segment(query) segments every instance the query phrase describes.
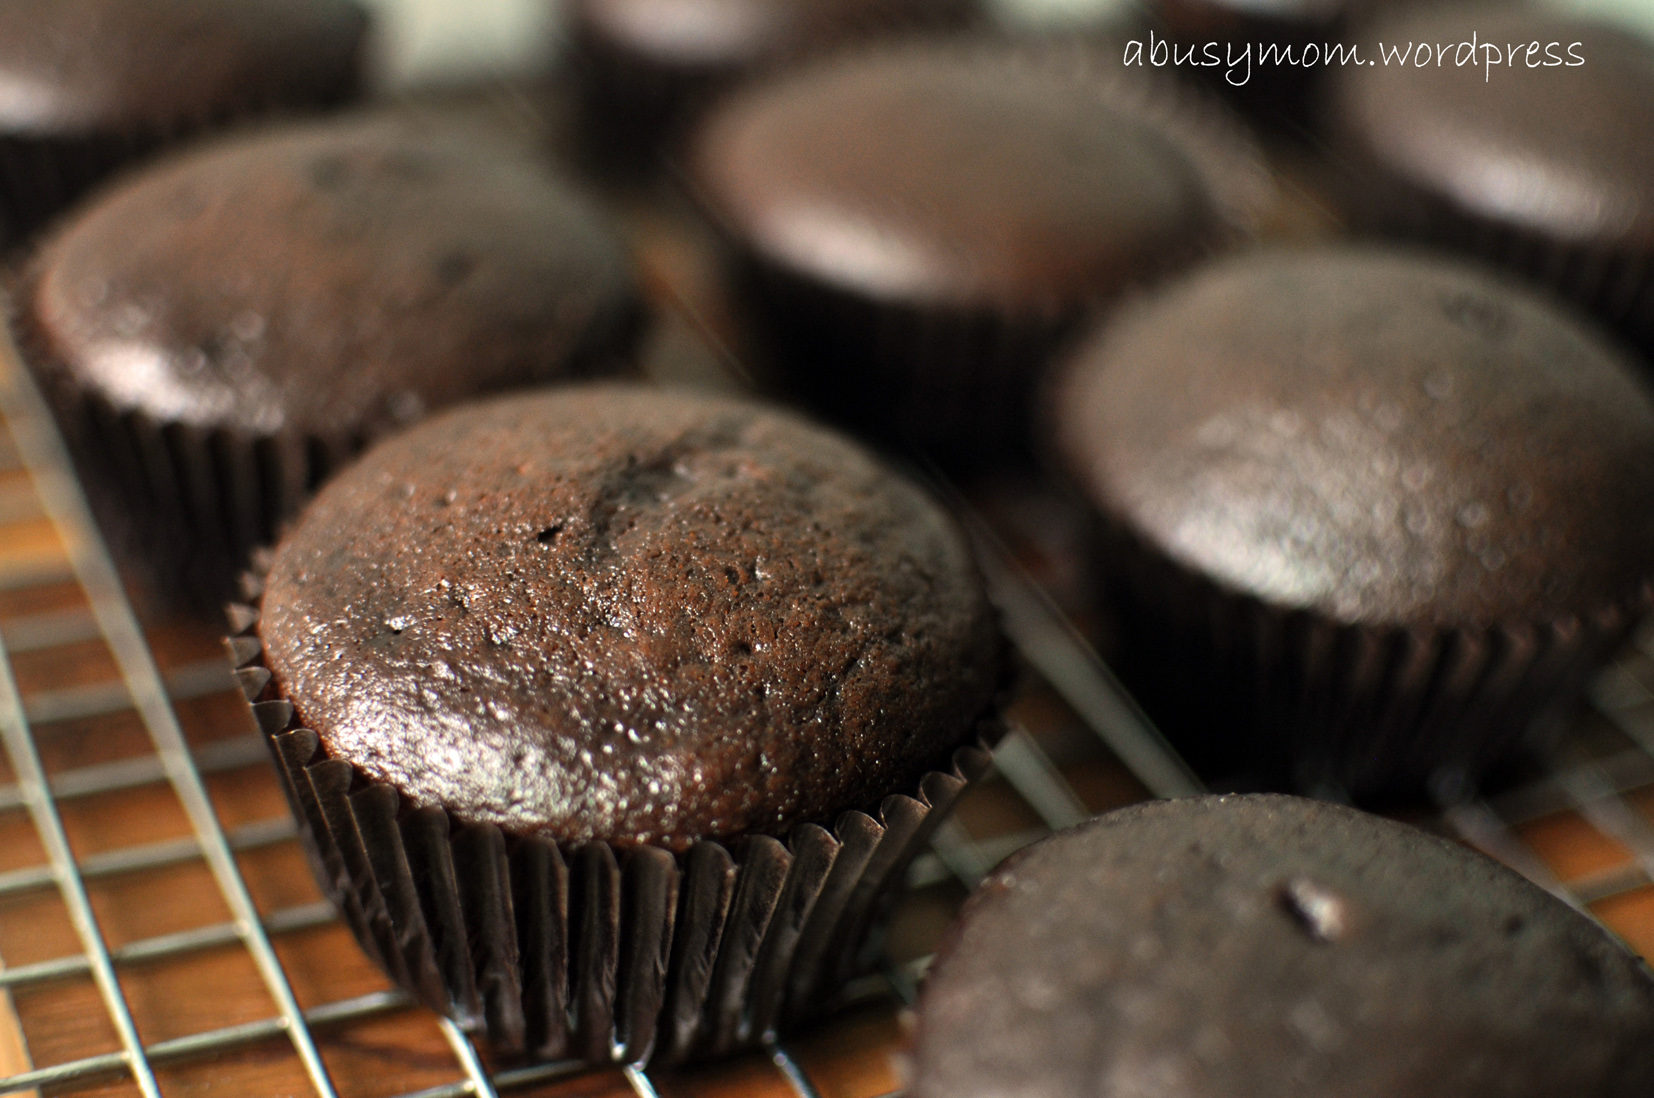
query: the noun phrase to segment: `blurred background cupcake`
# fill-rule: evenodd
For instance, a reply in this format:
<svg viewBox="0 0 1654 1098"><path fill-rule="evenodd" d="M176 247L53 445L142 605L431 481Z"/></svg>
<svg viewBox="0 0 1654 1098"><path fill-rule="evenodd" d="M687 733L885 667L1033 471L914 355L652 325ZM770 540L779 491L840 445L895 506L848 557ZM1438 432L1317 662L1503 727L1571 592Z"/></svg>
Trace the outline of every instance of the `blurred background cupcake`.
<svg viewBox="0 0 1654 1098"><path fill-rule="evenodd" d="M1630 361L1568 313L1513 283L1433 255L1348 247L1254 252L1195 272L1106 324L1060 372L1049 406L1057 460L1102 519L1101 571L1122 612L1120 666L1182 748L1209 772L1365 801L1460 797L1532 735L1534 721L1568 699L1649 611L1654 579L1654 394Z"/></svg>
<svg viewBox="0 0 1654 1098"><path fill-rule="evenodd" d="M688 183L730 247L729 289L757 337L751 346L789 395L888 444L920 448L952 467L978 470L1016 463L1026 455L1031 395L1050 357L1084 316L1255 231L1273 197L1271 180L1245 132L1196 96L1122 66L1111 45L951 42L903 45L846 53L793 74L751 86L713 111L697 134L687 163Z"/></svg>
<svg viewBox="0 0 1654 1098"><path fill-rule="evenodd" d="M1446 44L1454 52L1445 63L1347 67L1326 73L1327 98L1322 110L1328 139L1342 163L1344 199L1358 227L1475 254L1530 278L1591 312L1648 354L1654 347L1654 33L1533 4L1457 3L1402 7L1365 27L1359 41L1373 55L1377 42ZM1473 34L1497 53L1470 49ZM1473 51L1480 63L1457 63Z"/></svg>
<svg viewBox="0 0 1654 1098"><path fill-rule="evenodd" d="M15 0L0 7L0 230L16 243L113 171L168 144L246 120L339 106L361 91L368 12L355 0Z"/></svg>
<svg viewBox="0 0 1654 1098"><path fill-rule="evenodd" d="M443 406L490 391L633 369L630 355L644 314L625 243L597 205L515 144L442 121L356 116L232 138L177 156L126 178L69 218L44 242L28 266L15 323L27 359L46 383L89 474L114 488L110 502L132 524L134 539L184 591L212 602L225 596L248 551L270 541L311 491L371 440Z"/></svg>

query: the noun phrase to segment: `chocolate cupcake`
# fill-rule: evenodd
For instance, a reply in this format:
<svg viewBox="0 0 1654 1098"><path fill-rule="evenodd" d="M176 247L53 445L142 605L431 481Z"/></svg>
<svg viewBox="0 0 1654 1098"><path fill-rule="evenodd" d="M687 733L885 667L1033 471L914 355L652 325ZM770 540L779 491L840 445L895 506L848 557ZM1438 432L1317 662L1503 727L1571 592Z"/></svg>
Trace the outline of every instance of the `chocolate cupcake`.
<svg viewBox="0 0 1654 1098"><path fill-rule="evenodd" d="M456 409L379 446L322 491L272 557L255 633L237 655L260 670L242 672L289 777L326 886L387 970L434 1006L486 1024L496 1042L541 1056L637 1061L725 1051L757 1040L851 970L868 919L946 806L987 761L975 745L993 725L1001 679L1001 640L964 538L938 506L850 443L794 417L749 403L626 387L572 387Z"/></svg>
<svg viewBox="0 0 1654 1098"><path fill-rule="evenodd" d="M696 138L689 169L699 197L732 244L738 290L774 360L781 384L814 407L882 438L916 442L958 465L987 465L1020 451L1033 381L1051 351L1087 311L1225 241L1259 214L1271 186L1244 139L1121 65L1113 48L1028 48L953 44L883 49L837 59L740 94L720 107Z"/></svg>
<svg viewBox="0 0 1654 1098"><path fill-rule="evenodd" d="M1373 57L1377 42L1454 44L1441 61L1348 67L1331 74L1327 121L1332 141L1347 162L1349 200L1358 218L1383 231L1475 252L1576 300L1646 349L1654 351L1654 42L1625 30L1531 5L1458 4L1400 13L1372 25L1362 48Z"/></svg>
<svg viewBox="0 0 1654 1098"><path fill-rule="evenodd" d="M1654 975L1600 927L1502 866L1446 840L1347 808L1276 795L1152 802L1117 811L1045 840L1007 861L973 896L940 952L923 989L912 1050L912 1098L999 1098L1012 1093L1057 1098L1176 1095L1180 1098L1261 1098L1300 1093L1335 1098L1539 1098L1561 1095L1631 1098L1654 1092Z"/></svg>
<svg viewBox="0 0 1654 1098"><path fill-rule="evenodd" d="M1127 627L1121 667L1179 744L1209 773L1250 769L1303 788L1333 787L1363 800L1461 792L1522 741L1537 719L1568 697L1646 611L1654 568L1654 399L1627 362L1584 327L1516 285L1445 260L1379 249L1257 253L1209 267L1106 326L1065 367L1051 395L1058 459L1103 520L1101 559Z"/></svg>
<svg viewBox="0 0 1654 1098"><path fill-rule="evenodd" d="M690 119L717 96L745 78L851 43L889 35L957 27L969 22L978 7L977 0L573 0L568 11L574 56L572 62L585 142L597 162L634 171L651 168Z"/></svg>
<svg viewBox="0 0 1654 1098"><path fill-rule="evenodd" d="M330 471L372 438L474 394L611 370L623 364L640 311L625 246L596 209L513 147L445 127L371 118L297 127L237 138L153 167L102 195L47 240L31 263L16 319L26 357L47 382L77 449L143 514L156 514L164 529L148 538L198 548L191 571L208 561L229 586L237 558L274 538L282 521Z"/></svg>
<svg viewBox="0 0 1654 1098"><path fill-rule="evenodd" d="M367 14L355 0L7 0L0 13L0 169L0 235L13 240L27 234L118 167L173 140L252 115L326 107L345 101L358 91Z"/></svg>

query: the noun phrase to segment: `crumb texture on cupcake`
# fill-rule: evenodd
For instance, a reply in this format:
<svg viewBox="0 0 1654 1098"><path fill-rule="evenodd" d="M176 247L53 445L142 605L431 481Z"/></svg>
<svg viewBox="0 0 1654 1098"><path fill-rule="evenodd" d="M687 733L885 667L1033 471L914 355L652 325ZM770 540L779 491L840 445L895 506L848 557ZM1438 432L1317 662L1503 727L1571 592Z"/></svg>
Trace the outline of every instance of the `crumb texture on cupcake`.
<svg viewBox="0 0 1654 1098"><path fill-rule="evenodd" d="M368 21L365 9L353 0L9 0L0 6L0 131L51 136L116 132L147 134L250 110L339 98L357 81L358 58Z"/></svg>
<svg viewBox="0 0 1654 1098"><path fill-rule="evenodd" d="M1654 1093L1654 985L1647 968L1590 920L1489 859L1433 835L1343 807L1284 797L1258 795L1150 803L1111 813L1032 847L997 869L967 905L926 980L912 1052L913 1098L1272 1098L1299 1094L1338 1098L1549 1098L1559 1095L1628 1098Z"/></svg>
<svg viewBox="0 0 1654 1098"><path fill-rule="evenodd" d="M235 138L169 161L117 185L57 232L33 262L24 323L58 382L154 420L269 434L281 430L359 440L473 393L557 379L625 346L639 310L627 249L597 208L512 145L445 125L371 118L306 126Z"/></svg>
<svg viewBox="0 0 1654 1098"><path fill-rule="evenodd" d="M1525 291L1469 268L1404 253L1330 250L1248 256L1209 268L1120 319L1075 357L1056 391L1059 448L1087 495L1130 532L1187 568L1271 605L1316 611L1339 621L1452 627L1564 620L1636 599L1654 571L1654 400L1625 360L1571 318Z"/></svg>
<svg viewBox="0 0 1654 1098"><path fill-rule="evenodd" d="M441 805L457 818L568 842L595 840L675 846L750 832L784 835L792 825L870 806L946 760L993 703L1000 677L998 631L964 540L943 511L856 447L797 418L746 403L600 386L497 401L446 414L381 446L324 490L275 554L260 630L277 684L331 754L396 787L415 805Z"/></svg>

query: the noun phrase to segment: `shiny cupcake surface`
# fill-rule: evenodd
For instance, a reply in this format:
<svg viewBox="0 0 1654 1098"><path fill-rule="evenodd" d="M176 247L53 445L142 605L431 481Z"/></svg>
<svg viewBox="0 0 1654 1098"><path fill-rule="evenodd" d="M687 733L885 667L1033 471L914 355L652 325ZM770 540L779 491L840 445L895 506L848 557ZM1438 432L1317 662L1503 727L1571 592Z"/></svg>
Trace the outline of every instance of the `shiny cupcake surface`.
<svg viewBox="0 0 1654 1098"><path fill-rule="evenodd" d="M259 628L277 684L330 754L399 789L412 804L444 806L456 818L568 842L592 839L673 847L750 832L784 835L792 825L869 807L945 761L993 702L1000 676L997 628L963 538L940 508L856 447L793 416L741 402L601 386L497 401L444 415L381 446L324 490L274 555Z"/></svg>
<svg viewBox="0 0 1654 1098"><path fill-rule="evenodd" d="M1654 43L1625 29L1528 5L1456 4L1399 7L1367 30L1360 41L1368 57L1378 56L1377 43L1469 43L1473 34L1503 50L1499 65L1387 64L1346 67L1329 74L1328 120L1344 150L1379 171L1382 187L1408 189L1448 203L1461 214L1537 233L1559 243L1630 249L1646 257L1654 247Z"/></svg>
<svg viewBox="0 0 1654 1098"><path fill-rule="evenodd" d="M830 286L889 302L991 308L1019 314L1059 311L1105 294L1191 250L1217 227L1215 199L1198 166L1168 135L1126 112L1099 59L1075 50L1053 56L979 47L928 45L873 51L816 67L748 92L716 113L697 137L691 162L693 177L710 210L741 242L765 260Z"/></svg>
<svg viewBox="0 0 1654 1098"><path fill-rule="evenodd" d="M1340 806L1277 795L1153 802L1117 811L1045 840L1004 863L974 895L940 949L921 996L912 1052L912 1098L1148 1098L1273 1098L1291 1093L1346 1098L1546 1098L1561 1094L1630 1098L1654 1091L1654 979L1647 968L1595 923L1493 861L1439 837Z"/></svg>
<svg viewBox="0 0 1654 1098"><path fill-rule="evenodd" d="M625 346L640 308L625 246L595 206L512 145L452 127L369 117L238 137L185 155L123 181L59 230L34 258L25 323L60 381L157 420L267 434L282 430L351 437L374 434L468 395L573 374Z"/></svg>
<svg viewBox="0 0 1654 1098"><path fill-rule="evenodd" d="M1359 250L1262 253L1209 267L1113 324L1075 358L1057 389L1059 449L1082 488L1113 519L1185 567L1273 605L1310 609L1340 621L1450 626L1562 619L1632 599L1654 572L1654 398L1626 360L1573 319L1536 296L1474 269L1408 253Z"/></svg>

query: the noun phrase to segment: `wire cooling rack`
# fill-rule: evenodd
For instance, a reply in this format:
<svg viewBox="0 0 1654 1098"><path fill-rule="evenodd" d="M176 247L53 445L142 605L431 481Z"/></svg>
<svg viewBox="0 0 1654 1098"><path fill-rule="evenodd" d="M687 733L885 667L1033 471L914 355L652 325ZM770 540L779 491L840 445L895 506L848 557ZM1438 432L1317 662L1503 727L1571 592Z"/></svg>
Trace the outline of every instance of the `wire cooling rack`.
<svg viewBox="0 0 1654 1098"><path fill-rule="evenodd" d="M552 1095L781 1095L861 1098L898 1093L896 1013L911 1000L931 943L965 893L1002 857L1038 837L1117 804L1196 791L1199 785L1161 742L1071 625L1050 532L1063 526L1021 491L1007 507L989 493L970 518L1008 631L1033 675L1013 711L1013 731L996 753L996 775L962 806L912 872L915 891L890 932L888 968L850 988L825 1026L758 1056L659 1079L634 1068L593 1074L574 1065L497 1063L454 1025L425 1013L369 969L311 883L267 759L206 624L140 626L38 395L9 352L0 356L0 719L8 770L0 785L0 1093L295 1094L422 1098L521 1093ZM1459 836L1508 863L1648 952L1654 931L1654 639L1645 634L1598 683L1567 738L1534 764L1535 778L1493 799L1459 805L1423 822Z"/></svg>

